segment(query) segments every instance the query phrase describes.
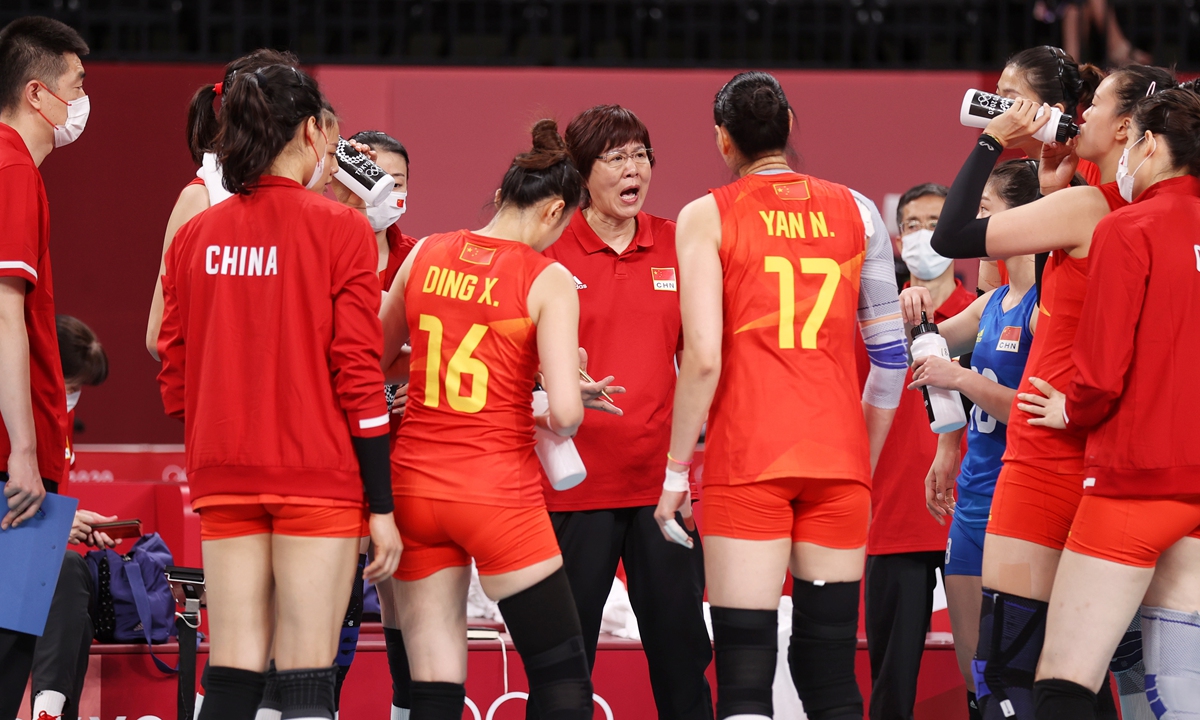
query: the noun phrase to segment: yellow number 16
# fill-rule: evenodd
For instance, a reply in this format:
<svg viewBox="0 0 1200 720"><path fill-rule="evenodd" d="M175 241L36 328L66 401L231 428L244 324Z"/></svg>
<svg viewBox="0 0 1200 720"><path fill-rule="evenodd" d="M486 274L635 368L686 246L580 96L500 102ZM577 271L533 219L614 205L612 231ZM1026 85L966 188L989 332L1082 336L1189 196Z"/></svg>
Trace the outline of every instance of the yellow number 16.
<svg viewBox="0 0 1200 720"><path fill-rule="evenodd" d="M487 366L480 360L471 356L482 340L488 329L485 325L473 324L447 363L445 386L447 400L454 411L472 414L480 412L486 404L489 373ZM439 406L440 392L440 369L442 361L443 329L442 321L434 316L422 314L419 318L419 329L429 334L429 343L426 361L426 373L424 405L435 408ZM470 396L461 396L462 374L470 374L472 378Z"/></svg>
<svg viewBox="0 0 1200 720"><path fill-rule="evenodd" d="M821 274L825 275L812 311L806 319L801 330L801 349L815 349L817 345L817 336L831 306L841 275L839 264L831 258L800 258L800 271L804 274ZM765 272L779 274L780 315L779 320L779 345L781 349L795 349L795 309L796 303L794 269L792 262L783 256L765 256Z"/></svg>

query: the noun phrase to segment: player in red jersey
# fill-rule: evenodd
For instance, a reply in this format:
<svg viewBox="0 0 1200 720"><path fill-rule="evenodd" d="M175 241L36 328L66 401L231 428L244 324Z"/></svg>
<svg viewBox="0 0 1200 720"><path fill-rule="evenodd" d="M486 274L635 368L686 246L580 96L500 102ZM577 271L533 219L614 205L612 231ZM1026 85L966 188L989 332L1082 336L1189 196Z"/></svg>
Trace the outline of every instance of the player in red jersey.
<svg viewBox="0 0 1200 720"><path fill-rule="evenodd" d="M308 191L324 187L332 170L338 124L314 80L292 65L271 65L238 75L225 92L216 144L226 189L235 195L183 225L169 249L163 278L164 316L158 347L163 360L160 382L167 413L183 418L193 507L200 511L212 649L202 718L252 718L263 693L268 657L274 654L282 713L293 718L333 718L338 630L349 600L357 548L367 513L377 556L365 575L386 578L398 563L400 545L392 517L386 414L379 360L382 337L377 316L380 298L375 251L367 221L360 214Z"/></svg>
<svg viewBox="0 0 1200 720"><path fill-rule="evenodd" d="M1044 158L1039 176L1044 194L1055 184L1064 187L1037 201L988 218L975 220L980 194L1002 149L1031 136L1047 119L1035 119L1038 105L1023 99L990 123L954 182L932 241L937 252L951 257L997 257L1050 252L1041 281L1039 326L1018 393L1032 392L1029 375L1060 384L1074 371L1070 357L1087 283L1087 258L1096 225L1110 212L1127 204L1114 181L1137 101L1150 93L1176 84L1168 70L1143 66L1130 66L1113 72L1098 87L1081 130L1077 152L1099 164L1106 183L1100 187L1065 187L1074 173L1075 163L1071 157ZM995 490L985 544L982 574L984 597L975 667L977 693L984 718L1032 718L1032 679L1044 629L1046 607L1057 565L1083 490L1083 436L1056 432L1027 423L1031 416L1015 406L1011 411L1004 465ZM1123 704L1128 703L1127 714L1146 703L1136 685L1136 660L1117 659L1112 668L1124 674Z"/></svg>
<svg viewBox="0 0 1200 720"><path fill-rule="evenodd" d="M708 419L702 499L706 575L712 612L718 687L717 718L770 718L777 649L777 613L782 578L789 568L795 579L792 643L789 658L793 678L808 716L825 720L863 717L862 699L854 675L858 606L870 504L870 477L902 392L906 363L890 242L879 214L869 202L840 185L791 171L784 156L794 116L779 82L767 73L739 73L717 93L714 108L718 150L741 179L687 205L679 216L677 235L684 348L676 395L666 480L655 515L666 538L689 543L675 516L688 499L687 471L703 424ZM860 325L873 367L861 395L855 360L855 325Z"/></svg>
<svg viewBox="0 0 1200 720"><path fill-rule="evenodd" d="M1138 104L1117 180L1134 203L1107 216L1096 228L1087 293L1072 356L1076 366L1065 396L1040 380L1034 382L1049 398L1030 393L1019 395L1020 409L1044 417L1031 423L1088 432L1082 498L1053 584L1045 643L1034 689L1037 718L1094 718L1095 693L1109 657L1122 641L1128 618L1141 606L1147 692L1157 718L1200 715L1200 492L1200 431L1195 418L1200 391L1187 361L1200 353L1195 321L1200 314L1200 248L1196 234L1200 215L1200 97L1183 87L1153 95Z"/></svg>
<svg viewBox="0 0 1200 720"><path fill-rule="evenodd" d="M570 272L539 252L557 240L584 196L583 183L552 120L542 120L534 127L532 151L515 157L496 195L497 215L484 229L433 235L419 242L402 267L384 303L385 346L383 362L391 377L408 375L409 358L400 352L405 343L412 342L410 396L392 457L397 518L405 548L396 576L399 615L412 676L412 715L430 720L457 720L462 716L467 665L465 602L473 557L484 592L498 602L530 680L530 700L547 720L580 720L593 717L592 692L581 628L543 496L544 471L534 451L534 426L566 438L573 435L584 417L579 384L578 299ZM549 401L548 414L533 416L532 392L538 367Z"/></svg>

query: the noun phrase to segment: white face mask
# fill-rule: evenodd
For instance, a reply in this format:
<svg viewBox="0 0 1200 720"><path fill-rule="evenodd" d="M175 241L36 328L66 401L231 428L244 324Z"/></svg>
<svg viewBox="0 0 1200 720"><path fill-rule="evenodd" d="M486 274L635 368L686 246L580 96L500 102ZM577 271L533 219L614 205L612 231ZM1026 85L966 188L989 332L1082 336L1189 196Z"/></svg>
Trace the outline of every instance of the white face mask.
<svg viewBox="0 0 1200 720"><path fill-rule="evenodd" d="M80 136L86 127L87 121L90 114L90 101L87 95L68 102L46 89L51 96L67 105L67 118L64 125L57 125L51 122L54 129L54 148L59 148L72 143ZM43 114L43 118L50 122Z"/></svg>
<svg viewBox="0 0 1200 720"><path fill-rule="evenodd" d="M306 189L311 190L315 190L318 184L322 180L324 173L325 162L327 154L324 149L328 146L328 141L323 131L321 133L324 141L320 150L315 147L310 145L318 157L317 163L310 179L306 184Z"/></svg>
<svg viewBox="0 0 1200 720"><path fill-rule="evenodd" d="M81 390L79 390L66 394L66 405L68 412L73 411L77 405L78 402L81 395Z"/></svg>
<svg viewBox="0 0 1200 720"><path fill-rule="evenodd" d="M1137 168L1131 174L1128 170L1128 159L1130 150L1145 139L1145 135L1132 145L1131 147L1125 149L1119 162L1116 174L1116 180L1121 197L1128 203L1133 203L1134 176L1140 169L1153 153L1153 150L1147 155L1143 159Z"/></svg>
<svg viewBox="0 0 1200 720"><path fill-rule="evenodd" d="M932 280L942 275L952 263L952 259L943 257L935 252L931 245L932 231L923 229L903 236L901 256L912 276L921 280Z"/></svg>
<svg viewBox="0 0 1200 720"><path fill-rule="evenodd" d="M387 200L378 206L366 208L366 214L374 231L379 232L385 230L396 222L406 212L406 192L398 191L393 191Z"/></svg>

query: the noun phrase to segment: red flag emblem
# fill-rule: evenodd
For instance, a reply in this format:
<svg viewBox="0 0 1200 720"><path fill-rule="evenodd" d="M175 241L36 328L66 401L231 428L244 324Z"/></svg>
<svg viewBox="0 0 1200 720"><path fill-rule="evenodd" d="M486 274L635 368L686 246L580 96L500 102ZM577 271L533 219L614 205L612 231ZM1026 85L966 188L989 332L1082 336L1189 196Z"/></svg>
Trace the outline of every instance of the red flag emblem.
<svg viewBox="0 0 1200 720"><path fill-rule="evenodd" d="M488 248L467 242L464 247L460 255L460 260L473 264L484 265L490 265L493 260L495 252L495 248Z"/></svg>
<svg viewBox="0 0 1200 720"><path fill-rule="evenodd" d="M677 292L676 272L676 268L655 268L651 268L653 288L656 290Z"/></svg>
<svg viewBox="0 0 1200 720"><path fill-rule="evenodd" d="M802 201L809 200L811 197L808 184L806 180L796 182L775 184L773 187L778 198L786 200L795 200Z"/></svg>
<svg viewBox="0 0 1200 720"><path fill-rule="evenodd" d="M1002 331L996 347L997 351L1013 352L1014 353L1019 352L1021 333L1021 327L1017 326L1006 326Z"/></svg>

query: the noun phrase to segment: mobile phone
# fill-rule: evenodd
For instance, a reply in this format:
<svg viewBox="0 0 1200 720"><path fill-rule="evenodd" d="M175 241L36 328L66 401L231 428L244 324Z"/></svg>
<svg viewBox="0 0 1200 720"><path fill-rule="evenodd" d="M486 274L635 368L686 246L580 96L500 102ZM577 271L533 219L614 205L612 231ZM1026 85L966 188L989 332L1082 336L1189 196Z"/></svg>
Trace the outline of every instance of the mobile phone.
<svg viewBox="0 0 1200 720"><path fill-rule="evenodd" d="M131 519L95 524L91 526L93 531L106 533L110 538L117 539L126 539L139 538L143 535L141 519Z"/></svg>

